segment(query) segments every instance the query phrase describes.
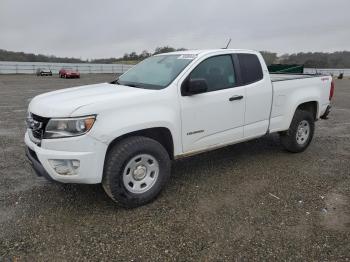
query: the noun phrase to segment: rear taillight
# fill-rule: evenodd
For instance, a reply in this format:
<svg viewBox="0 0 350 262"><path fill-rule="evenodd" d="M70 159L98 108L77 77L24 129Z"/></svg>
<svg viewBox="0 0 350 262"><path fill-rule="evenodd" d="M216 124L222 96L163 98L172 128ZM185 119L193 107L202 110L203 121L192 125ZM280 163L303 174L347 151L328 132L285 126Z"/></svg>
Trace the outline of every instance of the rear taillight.
<svg viewBox="0 0 350 262"><path fill-rule="evenodd" d="M330 90L329 96L329 100L330 102L332 98L333 98L335 86L334 82L332 79Z"/></svg>

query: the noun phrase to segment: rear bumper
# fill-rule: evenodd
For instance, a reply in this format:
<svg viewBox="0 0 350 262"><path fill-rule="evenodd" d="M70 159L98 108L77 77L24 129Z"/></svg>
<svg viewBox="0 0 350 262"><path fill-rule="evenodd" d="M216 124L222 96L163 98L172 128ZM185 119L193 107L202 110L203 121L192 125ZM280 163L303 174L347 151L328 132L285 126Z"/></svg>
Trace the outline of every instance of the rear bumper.
<svg viewBox="0 0 350 262"><path fill-rule="evenodd" d="M320 118L323 119L328 119L328 116L331 111L332 106L330 105L328 105L324 113Z"/></svg>

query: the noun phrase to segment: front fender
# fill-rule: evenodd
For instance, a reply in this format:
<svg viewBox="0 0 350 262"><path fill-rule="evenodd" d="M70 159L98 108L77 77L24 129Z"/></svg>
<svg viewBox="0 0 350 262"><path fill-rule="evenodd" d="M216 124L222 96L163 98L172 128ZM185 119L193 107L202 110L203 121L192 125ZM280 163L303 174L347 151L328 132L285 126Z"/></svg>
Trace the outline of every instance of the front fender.
<svg viewBox="0 0 350 262"><path fill-rule="evenodd" d="M161 127L166 128L169 130L172 136L174 145L174 155L180 154L182 149L181 144L180 119L178 114L168 106L166 107L156 105L144 107L143 109L137 108L125 108L125 110L119 109L116 111L112 110L98 115L96 122L90 133L90 135L108 145L114 140L119 137L129 133L145 129Z"/></svg>

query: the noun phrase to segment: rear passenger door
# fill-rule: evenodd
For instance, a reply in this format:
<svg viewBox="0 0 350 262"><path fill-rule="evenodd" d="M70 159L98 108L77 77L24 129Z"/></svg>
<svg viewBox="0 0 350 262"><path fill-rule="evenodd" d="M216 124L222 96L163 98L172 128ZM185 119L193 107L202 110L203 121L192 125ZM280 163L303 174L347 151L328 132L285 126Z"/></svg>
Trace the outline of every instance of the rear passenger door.
<svg viewBox="0 0 350 262"><path fill-rule="evenodd" d="M240 53L236 55L239 65L240 81L242 85L246 87L246 105L244 121L244 138L248 138L263 135L267 132L269 121L272 99L272 86L267 69L262 57L252 53Z"/></svg>
<svg viewBox="0 0 350 262"><path fill-rule="evenodd" d="M229 143L242 139L243 135L244 112L245 106L245 86L239 86L234 68L232 55L228 54L226 55L219 55L210 57L202 61L193 69L182 83L190 79L203 79L208 83L208 88L207 92L190 96L182 95L180 98L182 122L182 131L183 151L186 153L193 151L199 151Z"/></svg>

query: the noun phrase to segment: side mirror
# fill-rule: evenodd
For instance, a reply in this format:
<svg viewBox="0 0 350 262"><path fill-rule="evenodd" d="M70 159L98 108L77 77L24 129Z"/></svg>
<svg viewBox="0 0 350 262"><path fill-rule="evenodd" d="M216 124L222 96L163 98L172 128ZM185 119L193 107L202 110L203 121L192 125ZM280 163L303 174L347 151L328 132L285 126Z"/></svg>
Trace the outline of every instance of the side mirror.
<svg viewBox="0 0 350 262"><path fill-rule="evenodd" d="M187 96L189 96L206 92L208 89L208 85L206 80L204 79L188 79L183 85L182 91L182 95Z"/></svg>

